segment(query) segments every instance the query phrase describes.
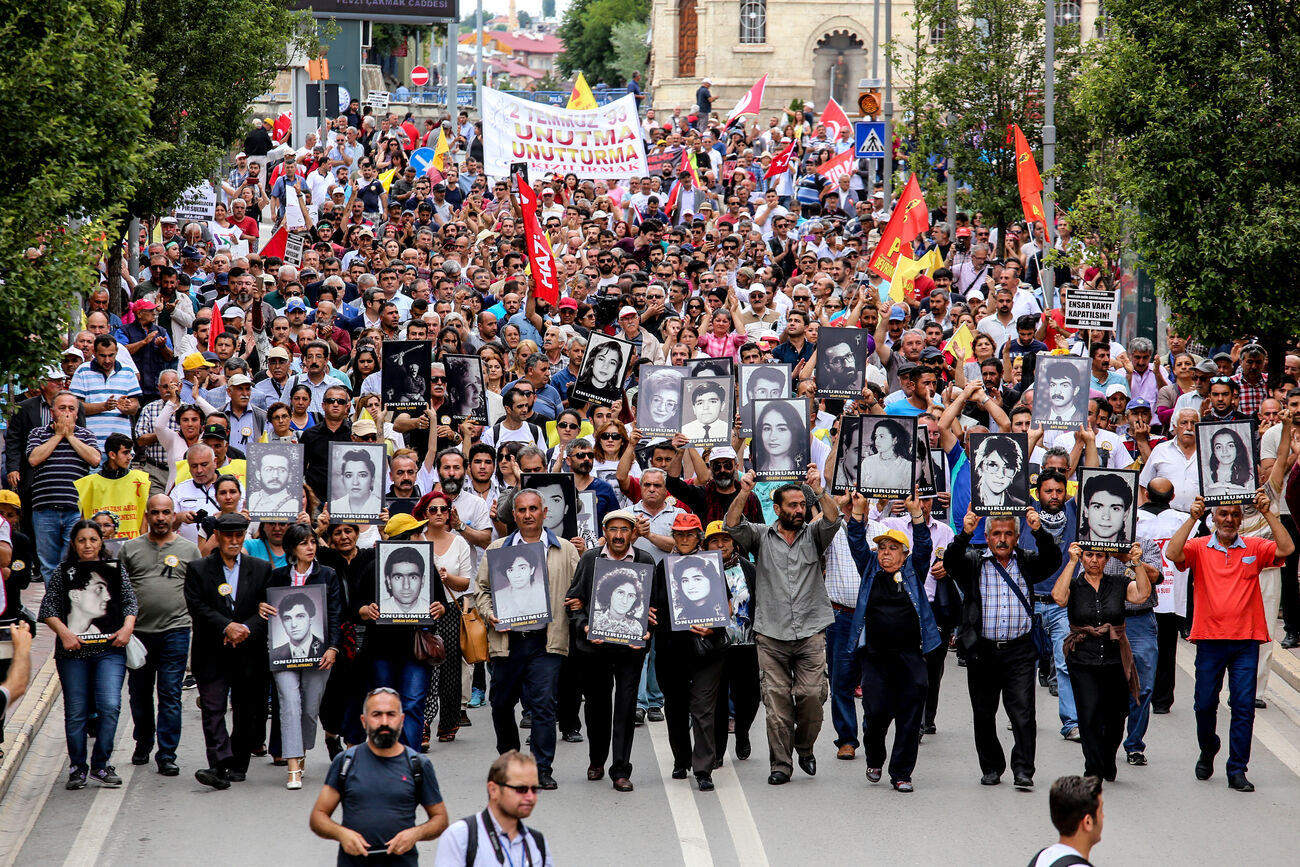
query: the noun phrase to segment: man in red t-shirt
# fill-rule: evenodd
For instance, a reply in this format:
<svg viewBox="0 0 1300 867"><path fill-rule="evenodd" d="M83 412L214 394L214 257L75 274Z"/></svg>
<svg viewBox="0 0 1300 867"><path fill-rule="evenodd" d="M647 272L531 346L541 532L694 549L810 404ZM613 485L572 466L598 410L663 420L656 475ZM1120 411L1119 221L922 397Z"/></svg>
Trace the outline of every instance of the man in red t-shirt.
<svg viewBox="0 0 1300 867"><path fill-rule="evenodd" d="M1217 505L1213 512L1214 534L1189 541L1188 537L1207 509L1203 497L1196 497L1188 517L1167 544L1165 556L1175 568L1191 570L1194 590L1193 622L1189 640L1196 644L1194 709L1201 753L1194 770L1198 780L1210 779L1221 741L1216 732L1219 695L1225 670L1229 681L1231 716L1229 733L1228 786L1239 791L1255 791L1245 775L1251 750L1259 643L1270 640L1260 586L1261 570L1281 563L1295 550L1293 541L1270 508L1270 500L1261 488L1254 504L1271 529L1273 539L1241 536L1242 506L1234 504Z"/></svg>

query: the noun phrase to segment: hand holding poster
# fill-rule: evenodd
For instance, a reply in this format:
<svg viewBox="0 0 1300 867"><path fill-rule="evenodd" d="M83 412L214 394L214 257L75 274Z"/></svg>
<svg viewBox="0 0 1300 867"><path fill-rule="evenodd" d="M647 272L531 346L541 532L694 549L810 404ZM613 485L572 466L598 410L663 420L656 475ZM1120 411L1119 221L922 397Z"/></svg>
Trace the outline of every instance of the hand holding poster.
<svg viewBox="0 0 1300 867"><path fill-rule="evenodd" d="M507 631L524 627L530 628L552 622L546 544L540 542L524 543L489 549L486 554L490 579L490 591L497 631Z"/></svg>
<svg viewBox="0 0 1300 867"><path fill-rule="evenodd" d="M595 562L593 586L587 636L589 640L640 648L645 646L651 582L654 566L648 563L617 561L599 557Z"/></svg>
<svg viewBox="0 0 1300 867"><path fill-rule="evenodd" d="M382 498L387 465L384 443L329 442L329 510L332 521L362 524L378 524L383 507Z"/></svg>
<svg viewBox="0 0 1300 867"><path fill-rule="evenodd" d="M1134 541L1137 518L1138 482L1138 470L1115 470L1081 466L1079 470L1080 482L1079 491L1077 539L1083 550L1126 552Z"/></svg>
<svg viewBox="0 0 1300 867"><path fill-rule="evenodd" d="M769 481L799 481L806 477L811 453L808 398L783 398L755 401L753 407L754 420L751 444L753 467L757 478Z"/></svg>
<svg viewBox="0 0 1300 867"><path fill-rule="evenodd" d="M1256 468L1258 463L1252 422L1247 420L1231 421L1201 422L1196 425L1197 454L1201 493L1207 506L1253 503L1259 486Z"/></svg>
<svg viewBox="0 0 1300 867"><path fill-rule="evenodd" d="M594 110L570 110L517 98L490 88L483 88L484 168L488 175L507 176L511 162L525 162L537 173L574 174L581 178L616 179L648 175L645 151L634 96L628 95Z"/></svg>
<svg viewBox="0 0 1300 867"><path fill-rule="evenodd" d="M426 625L434 621L430 609L434 602L446 603L446 598L433 555L432 543L407 541L379 541L377 545L376 568L376 598L378 609L377 623L395 624Z"/></svg>
<svg viewBox="0 0 1300 867"><path fill-rule="evenodd" d="M1019 514L1030 505L1028 470L1028 435L1023 433L997 434L970 433L969 438L971 455L971 511L978 515L998 515Z"/></svg>

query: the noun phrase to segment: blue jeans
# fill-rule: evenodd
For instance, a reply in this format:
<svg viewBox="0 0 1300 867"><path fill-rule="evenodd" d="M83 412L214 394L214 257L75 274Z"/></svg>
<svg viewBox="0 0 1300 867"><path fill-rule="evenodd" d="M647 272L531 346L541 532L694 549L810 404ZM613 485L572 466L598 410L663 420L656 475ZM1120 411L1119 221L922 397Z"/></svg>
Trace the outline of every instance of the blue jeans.
<svg viewBox="0 0 1300 867"><path fill-rule="evenodd" d="M1245 773L1249 762L1255 712L1254 704L1259 644L1252 640L1199 640L1196 645L1194 706L1199 747L1204 756L1213 757L1222 745L1216 731L1219 697L1225 672L1228 676L1230 696L1229 758L1225 767L1229 775Z"/></svg>
<svg viewBox="0 0 1300 867"><path fill-rule="evenodd" d="M1126 753L1145 752L1144 737L1149 723L1158 656L1157 625L1154 610L1130 616L1126 620L1126 630L1139 680L1139 698L1136 702L1130 697L1127 730L1128 734L1123 744Z"/></svg>
<svg viewBox="0 0 1300 867"><path fill-rule="evenodd" d="M181 628L159 633L135 633L147 650L146 662L141 668L127 672L131 714L134 722L133 736L137 752L151 751L156 740L158 748L155 758L159 762L176 760L182 725L182 687L189 647L190 628ZM154 709L154 694L156 688L158 698L156 724Z"/></svg>
<svg viewBox="0 0 1300 867"><path fill-rule="evenodd" d="M70 767L85 771L87 767L87 723L92 705L97 715L97 731L90 769L102 769L109 765L119 717L122 688L126 670L124 649L111 648L94 656L83 658L55 660L60 679L65 706L65 731Z"/></svg>
<svg viewBox="0 0 1300 867"><path fill-rule="evenodd" d="M32 511L32 521L40 567L40 580L47 581L54 574L67 551L71 538L72 527L80 520L80 512L75 509L65 511L50 509L42 509Z"/></svg>
<svg viewBox="0 0 1300 867"><path fill-rule="evenodd" d="M1059 711L1062 737L1066 735L1074 728L1078 726L1078 721L1073 690L1063 648L1063 641L1069 633L1068 611L1064 606L1039 602L1035 602L1036 613L1042 616L1043 622L1052 642L1054 664L1057 680Z"/></svg>
<svg viewBox="0 0 1300 867"><path fill-rule="evenodd" d="M637 707L642 710L647 710L652 707L662 709L664 705L664 695L660 688L655 670L654 661L656 656L654 639L652 637L649 651L646 656L642 669L638 692Z"/></svg>
<svg viewBox="0 0 1300 867"><path fill-rule="evenodd" d="M374 659L372 673L374 687L387 687L396 690L400 695L404 717L400 742L418 751L422 743L425 699L431 682L432 669L423 663L413 660L403 661L383 659Z"/></svg>
<svg viewBox="0 0 1300 867"><path fill-rule="evenodd" d="M530 746L537 763L539 774L550 774L553 767L557 736L558 682L564 656L546 651L546 628L511 635L509 655L502 657L492 657L488 662L490 676L489 703L491 707L498 754L520 749L519 730L514 706L521 701L531 712Z"/></svg>
<svg viewBox="0 0 1300 867"><path fill-rule="evenodd" d="M849 636L853 615L837 608L833 610L835 620L826 630L826 650L829 672L832 723L837 735L834 741L836 748L847 744L857 748L860 744L857 709L855 701L855 688L862 683L862 668L861 659L854 648L848 646Z"/></svg>

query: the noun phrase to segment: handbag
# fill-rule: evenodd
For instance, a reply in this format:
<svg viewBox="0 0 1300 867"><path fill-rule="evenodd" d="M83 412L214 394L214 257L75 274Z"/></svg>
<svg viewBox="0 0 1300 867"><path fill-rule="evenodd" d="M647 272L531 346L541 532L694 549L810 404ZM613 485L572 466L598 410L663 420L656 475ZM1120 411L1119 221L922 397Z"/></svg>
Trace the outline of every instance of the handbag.
<svg viewBox="0 0 1300 867"><path fill-rule="evenodd" d="M462 656L465 663L474 664L487 661L489 657L487 631L486 626L476 608L468 604L468 596L462 596L459 602L461 609L459 640Z"/></svg>
<svg viewBox="0 0 1300 867"><path fill-rule="evenodd" d="M414 632L413 651L414 658L430 667L436 667L446 659L447 653L445 645L441 637L430 630L416 628Z"/></svg>
<svg viewBox="0 0 1300 867"><path fill-rule="evenodd" d="M143 667L147 659L147 651L143 643L136 635L132 634L125 648L126 668L133 670L137 670Z"/></svg>
<svg viewBox="0 0 1300 867"><path fill-rule="evenodd" d="M1052 647L1040 619L1036 617L1035 611L1032 605L1016 583L1012 580L1008 573L994 558L992 564L1003 580L1012 590L1027 613L1031 622L1030 636L1037 654L1041 656L1052 653Z"/></svg>

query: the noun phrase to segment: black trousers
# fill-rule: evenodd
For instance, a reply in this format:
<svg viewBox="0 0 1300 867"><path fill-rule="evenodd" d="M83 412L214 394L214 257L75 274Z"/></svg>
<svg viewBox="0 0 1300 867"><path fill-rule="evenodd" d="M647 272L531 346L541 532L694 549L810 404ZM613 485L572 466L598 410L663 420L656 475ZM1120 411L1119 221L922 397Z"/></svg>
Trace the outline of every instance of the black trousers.
<svg viewBox="0 0 1300 867"><path fill-rule="evenodd" d="M1281 609L1284 631L1292 633L1300 633L1300 581L1298 581L1298 566L1300 566L1300 552L1294 552L1285 559L1281 574ZM1280 515L1280 521L1293 539L1300 539L1300 534L1293 515Z"/></svg>
<svg viewBox="0 0 1300 867"><path fill-rule="evenodd" d="M609 766L610 779L630 778L632 770L631 757L635 727L635 714L640 676L646 652L610 648L592 653L577 652L570 654L570 661L578 655L577 669L582 675L582 692L586 695L585 712L590 767L603 768L613 747L613 760Z"/></svg>
<svg viewBox="0 0 1300 867"><path fill-rule="evenodd" d="M940 628L941 644L925 656L927 676L927 690L923 720L925 725L933 725L936 718L940 687L949 650L949 644L953 631L952 627Z"/></svg>
<svg viewBox="0 0 1300 867"><path fill-rule="evenodd" d="M1184 623L1183 617L1175 613L1156 613L1158 657L1152 695L1152 708L1166 711L1172 707L1174 700L1176 665L1176 655L1180 631Z"/></svg>
<svg viewBox="0 0 1300 867"><path fill-rule="evenodd" d="M1005 753L998 735L996 716L1000 699L1011 721L1014 743L1009 762L1014 774L1032 778L1035 771L1036 731L1035 702L1035 680L1038 655L1030 636L1026 634L1018 639L1000 644L980 638L967 664L968 686L972 708L974 737L979 763L983 773L1003 773L1007 766Z"/></svg>
<svg viewBox="0 0 1300 867"><path fill-rule="evenodd" d="M1125 728L1128 715L1130 695L1122 664L1085 665L1071 664L1069 668L1084 759L1084 775L1098 776L1107 781L1114 780L1117 774L1116 755L1125 735Z"/></svg>
<svg viewBox="0 0 1300 867"><path fill-rule="evenodd" d="M655 653L655 668L660 688L664 696L664 715L675 768L690 768L697 774L711 774L716 753L715 734L717 697L725 663L723 654L714 652L704 656L689 655L669 650L662 646Z"/></svg>
<svg viewBox="0 0 1300 867"><path fill-rule="evenodd" d="M558 692L557 725L560 733L573 733L580 732L582 728L579 711L582 705L585 679L585 674L582 668L586 661L593 654L582 654L576 651L571 642L569 655L565 657L560 669Z"/></svg>
<svg viewBox="0 0 1300 867"><path fill-rule="evenodd" d="M732 710L734 706L735 734L737 744L748 744L750 740L749 733L761 702L757 648L755 644L728 646L723 653L724 664L718 690L715 714L715 739L717 756L725 756L728 742L728 731Z"/></svg>
<svg viewBox="0 0 1300 867"><path fill-rule="evenodd" d="M208 767L247 773L252 752L265 742L268 708L269 672L237 668L221 670L213 676L196 675ZM227 701L232 711L233 725L228 732L226 723Z"/></svg>
<svg viewBox="0 0 1300 867"><path fill-rule="evenodd" d="M885 737L892 720L895 728L894 744L889 756L889 773L891 782L910 781L916 762L920 739L920 728L926 703L928 678L926 659L918 649L905 651L865 652L860 654L862 677L862 694L864 729L863 744L867 767L882 768L886 756Z"/></svg>

